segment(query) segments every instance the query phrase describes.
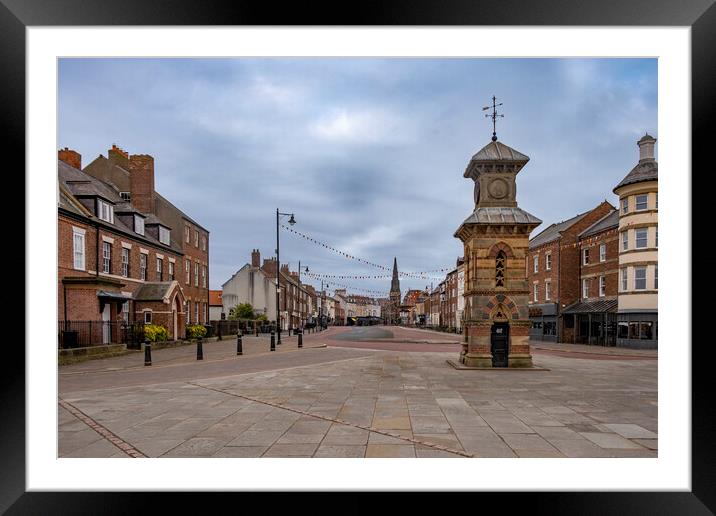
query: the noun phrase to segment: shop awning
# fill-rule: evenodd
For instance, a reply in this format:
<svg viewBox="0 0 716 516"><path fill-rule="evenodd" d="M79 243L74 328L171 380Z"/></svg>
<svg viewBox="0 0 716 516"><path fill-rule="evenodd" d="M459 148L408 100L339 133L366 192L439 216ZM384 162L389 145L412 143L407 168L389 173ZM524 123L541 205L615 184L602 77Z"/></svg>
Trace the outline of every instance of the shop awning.
<svg viewBox="0 0 716 516"><path fill-rule="evenodd" d="M605 299L601 300L584 302L577 302L565 308L562 313L565 314L578 314L601 313L617 313L618 303L616 299Z"/></svg>

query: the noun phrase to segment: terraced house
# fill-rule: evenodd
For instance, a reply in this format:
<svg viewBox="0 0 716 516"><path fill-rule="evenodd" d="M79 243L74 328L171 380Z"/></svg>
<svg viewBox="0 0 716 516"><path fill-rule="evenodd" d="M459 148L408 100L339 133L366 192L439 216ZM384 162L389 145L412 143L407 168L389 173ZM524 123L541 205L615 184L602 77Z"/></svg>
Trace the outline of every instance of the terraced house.
<svg viewBox="0 0 716 516"><path fill-rule="evenodd" d="M61 343L65 345L87 345L122 342L127 338L124 332L133 324L155 323L165 326L171 339L183 338L186 324L208 322L208 232L154 191L154 159L147 155L131 155L114 146L105 159L102 155L82 170L80 153L67 148L58 152L58 303ZM182 237L190 231L196 231L195 243Z"/></svg>

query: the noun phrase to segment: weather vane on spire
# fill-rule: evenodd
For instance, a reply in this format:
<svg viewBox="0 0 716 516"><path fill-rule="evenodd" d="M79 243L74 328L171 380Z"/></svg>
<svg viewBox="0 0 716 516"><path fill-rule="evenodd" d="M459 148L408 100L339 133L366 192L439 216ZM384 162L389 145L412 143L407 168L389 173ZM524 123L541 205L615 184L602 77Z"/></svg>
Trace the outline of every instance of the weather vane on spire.
<svg viewBox="0 0 716 516"><path fill-rule="evenodd" d="M491 108L493 110L492 114L485 114L485 117L491 117L493 122L493 131L492 142L497 141L496 130L496 118L500 117L504 117L504 114L497 114L497 107L502 105L503 103L496 104L496 98L493 94L492 98L493 102L492 106L487 106L482 108L483 111L487 110Z"/></svg>

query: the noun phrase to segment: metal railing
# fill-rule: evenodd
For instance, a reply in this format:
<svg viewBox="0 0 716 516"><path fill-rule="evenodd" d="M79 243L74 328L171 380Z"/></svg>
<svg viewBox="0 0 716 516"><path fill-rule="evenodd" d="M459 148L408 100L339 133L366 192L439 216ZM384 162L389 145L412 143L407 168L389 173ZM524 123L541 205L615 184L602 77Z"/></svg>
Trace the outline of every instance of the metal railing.
<svg viewBox="0 0 716 516"><path fill-rule="evenodd" d="M64 349L112 344L126 344L128 349L140 349L144 338L144 322L106 321L90 321L60 320L58 324L58 349Z"/></svg>

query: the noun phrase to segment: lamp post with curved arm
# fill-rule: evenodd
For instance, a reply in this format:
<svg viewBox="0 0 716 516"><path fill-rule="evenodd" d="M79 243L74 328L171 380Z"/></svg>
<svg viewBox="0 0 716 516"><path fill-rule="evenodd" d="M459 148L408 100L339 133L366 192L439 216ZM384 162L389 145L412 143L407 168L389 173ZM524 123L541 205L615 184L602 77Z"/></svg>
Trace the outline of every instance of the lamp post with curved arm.
<svg viewBox="0 0 716 516"><path fill-rule="evenodd" d="M276 312L277 334L277 344L281 344L281 325L279 296L280 294L280 256L279 249L280 251L279 238L279 220L280 216L290 216L288 223L292 226L296 223L293 213L281 213L277 207L276 212L276 268L277 266L276 273L277 274L276 281Z"/></svg>

